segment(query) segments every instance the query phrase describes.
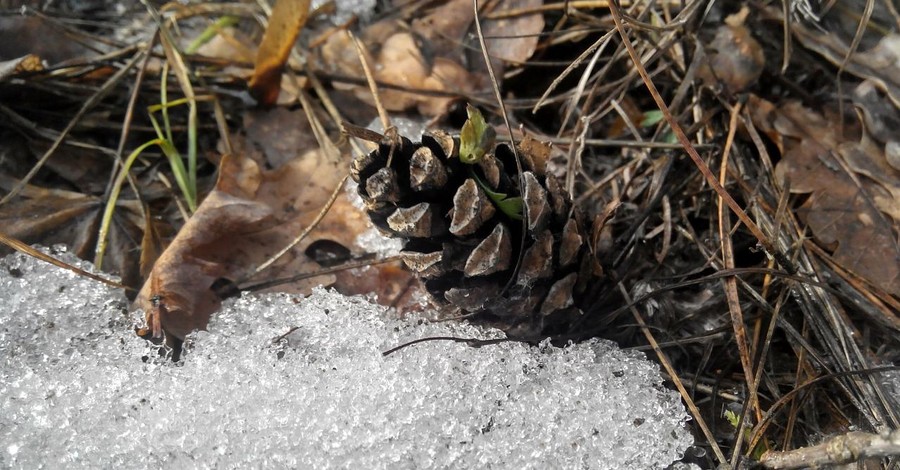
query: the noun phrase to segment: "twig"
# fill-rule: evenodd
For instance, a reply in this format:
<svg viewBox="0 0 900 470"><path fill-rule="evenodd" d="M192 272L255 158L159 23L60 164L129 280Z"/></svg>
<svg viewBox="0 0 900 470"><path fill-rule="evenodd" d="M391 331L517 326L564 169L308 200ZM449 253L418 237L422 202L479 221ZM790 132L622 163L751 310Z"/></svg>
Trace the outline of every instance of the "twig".
<svg viewBox="0 0 900 470"><path fill-rule="evenodd" d="M459 343L464 343L469 346L476 348L489 345L497 344L505 342L519 341L511 338L484 339L474 338L467 338L444 336L436 336L434 337L427 337L409 341L383 352L382 351L383 358L387 356L407 347L422 343L436 341L449 341Z"/></svg>
<svg viewBox="0 0 900 470"><path fill-rule="evenodd" d="M900 455L900 430L878 433L852 432L831 438L818 445L783 452L771 451L764 454L760 461L764 467L774 469L812 468L828 465L836 465L849 464L867 458L877 458Z"/></svg>
<svg viewBox="0 0 900 470"><path fill-rule="evenodd" d="M749 447L751 449L755 448L757 444L774 418L788 402L790 402L800 393L806 391L813 386L825 381L849 377L862 376L900 370L900 366L882 366L861 370L855 370L833 373L817 377L795 388L783 396L772 405L767 411L763 419L754 427Z"/></svg>

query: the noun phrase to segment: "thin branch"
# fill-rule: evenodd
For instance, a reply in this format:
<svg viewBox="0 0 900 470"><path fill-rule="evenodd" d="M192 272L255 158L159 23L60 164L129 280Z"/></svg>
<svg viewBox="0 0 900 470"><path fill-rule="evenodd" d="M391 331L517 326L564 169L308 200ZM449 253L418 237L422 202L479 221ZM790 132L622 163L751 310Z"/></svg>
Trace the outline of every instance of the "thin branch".
<svg viewBox="0 0 900 470"><path fill-rule="evenodd" d="M778 469L815 468L826 466L850 464L868 458L879 458L900 455L900 430L878 433L852 432L831 438L822 443L817 445L785 452L771 451L763 455L760 462L765 468Z"/></svg>

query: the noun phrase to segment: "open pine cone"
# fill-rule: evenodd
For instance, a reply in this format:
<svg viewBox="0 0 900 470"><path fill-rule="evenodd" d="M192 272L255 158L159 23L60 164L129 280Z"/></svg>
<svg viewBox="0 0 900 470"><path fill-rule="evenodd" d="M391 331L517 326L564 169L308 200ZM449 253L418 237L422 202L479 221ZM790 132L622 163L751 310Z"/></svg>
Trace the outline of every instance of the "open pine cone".
<svg viewBox="0 0 900 470"><path fill-rule="evenodd" d="M473 135L472 129L463 128L463 140L438 130L424 133L419 144L405 138L383 139L377 149L356 159L351 166L351 173L373 223L391 236L403 238L405 243L402 253L405 264L420 276L430 294L440 303L458 308L463 313L473 313L517 337L532 337L545 332L563 330L581 314L580 299L601 271L590 250L589 235L578 211L574 211L568 195L553 176L545 173L546 152L533 150L543 148L532 140L526 149L520 144L518 150L523 172L519 178L513 152L507 144L495 145L491 129L484 126Z"/></svg>

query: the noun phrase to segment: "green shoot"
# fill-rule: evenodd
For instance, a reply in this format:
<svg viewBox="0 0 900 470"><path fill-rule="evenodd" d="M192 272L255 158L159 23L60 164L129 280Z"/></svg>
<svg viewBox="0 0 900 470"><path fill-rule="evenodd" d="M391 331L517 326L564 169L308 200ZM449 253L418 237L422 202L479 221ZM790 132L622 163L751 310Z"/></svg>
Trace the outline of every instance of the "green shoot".
<svg viewBox="0 0 900 470"><path fill-rule="evenodd" d="M474 180L494 203L505 215L514 220L523 220L523 201L522 197L508 197L508 194L496 192L490 189L486 183L484 182L470 169L470 173Z"/></svg>
<svg viewBox="0 0 900 470"><path fill-rule="evenodd" d="M102 264L107 244L107 239L115 207L119 197L120 192L128 173L132 165L137 158L144 150L153 145L163 146L166 142L162 139L154 139L139 146L126 158L118 174L110 195L107 201L101 222L97 245L95 253L94 264L98 270L102 269Z"/></svg>
<svg viewBox="0 0 900 470"><path fill-rule="evenodd" d="M653 126L657 124L662 121L664 117L662 112L658 110L651 110L653 111L648 111L643 114L643 117L640 123L640 127L644 128Z"/></svg>
<svg viewBox="0 0 900 470"><path fill-rule="evenodd" d="M740 418L737 414L730 410L726 410L724 414L725 419L730 423L732 427L737 428ZM764 443L761 440L752 451L751 456L753 459L758 460L766 450ZM749 443L752 439L752 433L750 429L744 429L742 436Z"/></svg>
<svg viewBox="0 0 900 470"><path fill-rule="evenodd" d="M189 209L193 214L197 207L196 184L196 162L193 166L186 169L181 156L175 147L171 138L171 128L161 129L157 120L153 114L157 111L162 111L164 123L166 126L167 116L166 110L170 107L186 104L190 100L183 98L165 104L155 105L149 107L151 122L157 134L157 141L161 142L159 145L170 165L177 183L188 205Z"/></svg>
<svg viewBox="0 0 900 470"><path fill-rule="evenodd" d="M460 146L459 157L462 162L468 164L475 164L494 146L496 138L496 133L492 127L487 124L483 116L479 110L471 105L467 105L467 110L468 118L462 127L460 137Z"/></svg>
<svg viewBox="0 0 900 470"><path fill-rule="evenodd" d="M196 38L185 48L185 53L190 54L195 53L198 49L218 35L221 30L227 27L233 26L237 24L239 19L233 16L223 16L210 25Z"/></svg>

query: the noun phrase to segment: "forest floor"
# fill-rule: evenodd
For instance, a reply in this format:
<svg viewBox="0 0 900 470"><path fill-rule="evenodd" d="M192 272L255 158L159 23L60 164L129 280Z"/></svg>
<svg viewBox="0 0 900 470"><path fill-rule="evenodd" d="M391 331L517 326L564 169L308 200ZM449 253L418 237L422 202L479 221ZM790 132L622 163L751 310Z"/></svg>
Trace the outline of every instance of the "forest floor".
<svg viewBox="0 0 900 470"><path fill-rule="evenodd" d="M368 294L405 316L476 323L505 329L509 342L562 344L605 338L654 357L692 415L692 431L703 454L691 457L700 466L756 464L776 468L867 459L872 465L897 465L900 398L890 379L900 360L900 18L892 2L840 0L819 6L805 0L739 2L472 0L191 3L69 1L0 3L0 239L10 247L53 262L29 244L62 244L106 274L147 317L138 332L178 359L184 337L206 328L226 299L246 292L308 294L320 284L347 295ZM465 190L486 199L477 223L510 228L512 241L485 255L488 228L462 233L457 228ZM426 191L410 190L412 149L447 150L438 160L450 173ZM544 282L520 282L543 239L552 262L535 275ZM383 211L427 207L436 219L399 220ZM407 178L379 188L372 175L395 170ZM543 206L554 208L544 239L535 226ZM431 228L442 233L434 253L422 250ZM382 241L369 220L399 238L395 245ZM828 449L812 447L834 437L843 440ZM527 192L532 175L539 189Z"/></svg>

